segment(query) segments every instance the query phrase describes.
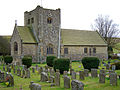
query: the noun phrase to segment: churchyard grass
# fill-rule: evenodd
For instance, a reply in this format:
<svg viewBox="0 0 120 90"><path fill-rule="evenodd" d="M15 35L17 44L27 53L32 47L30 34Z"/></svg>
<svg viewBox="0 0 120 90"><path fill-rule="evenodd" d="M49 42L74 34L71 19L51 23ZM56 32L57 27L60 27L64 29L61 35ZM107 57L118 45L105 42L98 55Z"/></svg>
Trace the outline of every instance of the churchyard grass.
<svg viewBox="0 0 120 90"><path fill-rule="evenodd" d="M38 72L32 73L32 69L30 69L31 77L29 78L22 78L18 76L13 73L13 69L11 72L14 77L14 87L8 87L2 83L0 83L0 90L20 90L20 88L21 86L23 90L30 90L29 86L31 81L34 81L34 83L37 83L41 85L42 86L42 90L72 90L70 89L65 89L64 86L63 75L59 76L61 77L60 79L61 83L60 81L60 86L55 86L51 87L51 85L50 87L51 83L44 82L40 82L40 75L38 75ZM85 80L80 80L81 81L83 82L85 86L84 85L84 90L120 90L120 79L117 80L118 84L119 85L115 86L110 85L110 80L107 78L105 79L105 83L103 84L99 83L99 78L85 77ZM84 69L83 68L83 67L81 63L79 62L72 62L72 64L71 64L73 69L78 72L79 71ZM36 64L39 66L43 66L43 67L47 64ZM120 70L119 70L114 71L118 73L116 74L120 74ZM77 72L77 80L79 80L79 75L78 74ZM106 67L101 64L101 65L100 69L101 68L105 67L104 68ZM35 64L31 65L35 67L37 65ZM1 71L2 70L2 66L0 66ZM106 64L109 61L105 61ZM113 62L114 62L114 60L110 61ZM70 75L67 76L71 77ZM99 74L99 71L98 72Z"/></svg>

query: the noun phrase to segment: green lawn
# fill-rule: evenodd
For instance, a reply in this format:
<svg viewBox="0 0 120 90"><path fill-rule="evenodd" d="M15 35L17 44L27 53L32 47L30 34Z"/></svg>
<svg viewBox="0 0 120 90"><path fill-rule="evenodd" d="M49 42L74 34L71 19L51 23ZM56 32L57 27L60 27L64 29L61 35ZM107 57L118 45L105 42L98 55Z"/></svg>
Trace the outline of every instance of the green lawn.
<svg viewBox="0 0 120 90"><path fill-rule="evenodd" d="M18 76L12 73L13 71L11 72L14 77L14 81L15 83L14 87L7 87L2 83L0 83L0 90L19 90L20 86L21 88L22 86L23 90L30 90L29 87L30 82L33 81L36 83L40 83L38 84L42 85L42 90L72 90L70 89L64 89L64 84L63 79L61 74L61 83L60 87L56 86L50 87L50 85L51 83L44 82L40 82L40 75L38 75L37 71L34 75L32 72L32 69L30 69L31 71L31 78L24 78L26 79L21 78ZM109 84L110 82L111 81L106 78L106 80L105 84L100 84L99 82L99 78L97 78L85 77L85 80L80 80L81 81L85 84L84 89L85 90L120 90L120 79L118 79L118 85L116 86L112 86ZM72 62L72 66L75 71L79 71L84 69L83 68L82 64L78 62ZM47 64L38 64L38 66L44 66ZM116 70L117 73L120 74L120 70ZM79 81L79 76L77 74L77 78ZM2 70L2 66L0 66L1 71ZM36 64L33 64L34 67ZM81 67L78 66L80 66L81 64ZM103 67L105 66L100 66Z"/></svg>

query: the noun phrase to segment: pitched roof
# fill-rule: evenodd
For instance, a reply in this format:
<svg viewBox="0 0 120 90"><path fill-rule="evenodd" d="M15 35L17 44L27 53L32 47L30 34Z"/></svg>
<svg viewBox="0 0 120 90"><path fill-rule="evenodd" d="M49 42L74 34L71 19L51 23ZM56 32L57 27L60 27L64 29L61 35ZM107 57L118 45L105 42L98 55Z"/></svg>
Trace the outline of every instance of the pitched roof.
<svg viewBox="0 0 120 90"><path fill-rule="evenodd" d="M37 43L33 33L32 30L33 29L31 29L26 26L18 26L16 27L23 42L24 43Z"/></svg>
<svg viewBox="0 0 120 90"><path fill-rule="evenodd" d="M62 29L61 33L62 43L64 45L107 45L104 39L99 35L97 31L93 31L79 30L66 29Z"/></svg>

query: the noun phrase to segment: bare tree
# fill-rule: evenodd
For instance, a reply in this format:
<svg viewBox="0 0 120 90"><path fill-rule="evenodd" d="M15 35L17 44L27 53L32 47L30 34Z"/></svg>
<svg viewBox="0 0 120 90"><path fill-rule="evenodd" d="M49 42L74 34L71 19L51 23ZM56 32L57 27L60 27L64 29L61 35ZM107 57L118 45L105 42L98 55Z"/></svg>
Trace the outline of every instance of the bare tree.
<svg viewBox="0 0 120 90"><path fill-rule="evenodd" d="M118 25L119 27L119 25L114 23L112 19L109 19L109 16L98 15L98 16L95 20L95 24L93 25L92 26L93 29L98 31L101 36L107 41L108 47L109 47L113 46L114 42L112 39L113 37L117 37L119 33Z"/></svg>

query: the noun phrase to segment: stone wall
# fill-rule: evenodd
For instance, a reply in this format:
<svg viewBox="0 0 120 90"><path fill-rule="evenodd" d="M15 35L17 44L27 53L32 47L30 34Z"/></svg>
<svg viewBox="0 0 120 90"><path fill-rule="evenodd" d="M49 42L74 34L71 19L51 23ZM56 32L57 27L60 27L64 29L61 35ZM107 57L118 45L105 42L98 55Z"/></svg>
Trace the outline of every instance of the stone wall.
<svg viewBox="0 0 120 90"><path fill-rule="evenodd" d="M81 60L83 57L88 56L96 56L101 59L107 59L108 58L107 47L108 46L101 46L97 45L99 46L63 46L61 49L61 56L63 57L67 57L73 60ZM64 54L64 48L68 48L68 54ZM84 48L88 48L88 53L84 53ZM96 48L96 53L93 53L93 48ZM89 48L91 48L91 55L89 52Z"/></svg>

